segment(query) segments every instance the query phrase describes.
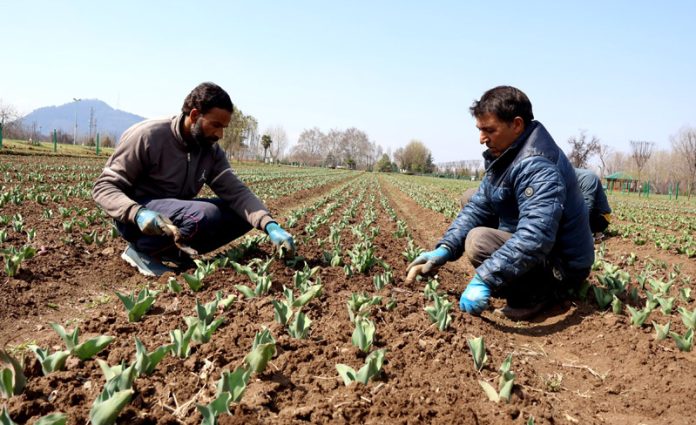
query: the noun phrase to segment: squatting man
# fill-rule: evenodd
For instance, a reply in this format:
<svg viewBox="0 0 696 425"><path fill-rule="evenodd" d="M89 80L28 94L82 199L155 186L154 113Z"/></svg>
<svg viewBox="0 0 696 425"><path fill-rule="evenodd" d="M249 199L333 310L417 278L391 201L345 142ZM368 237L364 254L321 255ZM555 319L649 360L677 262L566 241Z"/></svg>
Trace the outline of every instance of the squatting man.
<svg viewBox="0 0 696 425"><path fill-rule="evenodd" d="M483 154L485 162L485 175L478 189L462 209L433 250L422 254L409 265L407 282L412 282L417 275L433 273L446 262L456 260L464 254L477 271L461 295L459 305L462 310L476 316L488 308L491 295L506 299L506 306L499 311L512 320L522 320L530 317L581 284L589 274L594 258L594 249L588 214L573 166L542 124L534 119L531 102L521 90L509 86L499 86L489 90L469 108L480 134L480 142L488 148Z"/></svg>
<svg viewBox="0 0 696 425"><path fill-rule="evenodd" d="M207 82L197 86L186 96L180 113L169 119L148 120L134 125L125 131L119 143L93 187L93 199L113 219L120 234L128 243L121 257L145 276L159 276L172 269L165 262L181 267L188 267L192 262L189 254L211 252L255 228L266 231L274 244L294 254L295 248L292 236L280 227L261 200L233 173L224 151L216 142L223 136L223 131L230 123L234 107L229 95L218 85ZM218 197L208 199L194 199L205 183Z"/></svg>

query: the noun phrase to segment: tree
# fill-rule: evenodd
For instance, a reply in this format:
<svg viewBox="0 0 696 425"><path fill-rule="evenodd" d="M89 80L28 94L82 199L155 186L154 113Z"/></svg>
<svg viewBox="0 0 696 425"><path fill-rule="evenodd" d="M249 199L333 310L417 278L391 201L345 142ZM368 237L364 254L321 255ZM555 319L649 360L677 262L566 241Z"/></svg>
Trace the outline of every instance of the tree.
<svg viewBox="0 0 696 425"><path fill-rule="evenodd" d="M316 127L309 129L305 129L300 135L296 145L292 148L291 153L293 160L311 165L321 165L323 156L322 155L323 146L325 135Z"/></svg>
<svg viewBox="0 0 696 425"><path fill-rule="evenodd" d="M267 152L273 142L271 138L268 134L264 134L261 138L261 146L263 147L264 151L263 162L265 163L266 162Z"/></svg>
<svg viewBox="0 0 696 425"><path fill-rule="evenodd" d="M394 165L391 161L388 155L385 152L377 162L376 165L376 170L380 172L392 172L394 169Z"/></svg>
<svg viewBox="0 0 696 425"><path fill-rule="evenodd" d="M232 115L230 123L225 130L222 138L219 142L220 146L225 150L228 156L234 156L240 161L245 153L250 151L249 146L245 145L245 141L250 144L254 143L257 136L257 121L252 115L245 115L236 107Z"/></svg>
<svg viewBox="0 0 696 425"><path fill-rule="evenodd" d="M432 155L429 149L419 140L412 140L400 153L401 168L411 172L424 173L432 173L434 166L432 160Z"/></svg>
<svg viewBox="0 0 696 425"><path fill-rule="evenodd" d="M605 144L599 144L597 152L601 164L600 169L600 178L604 178L606 170L608 158L611 152L611 148Z"/></svg>
<svg viewBox="0 0 696 425"><path fill-rule="evenodd" d="M632 155L631 155L635 162L638 170L638 182L642 181L641 180L641 176L642 170L650 157L651 157L654 145L654 142L642 141L630 141L632 151Z"/></svg>
<svg viewBox="0 0 696 425"><path fill-rule="evenodd" d="M575 168L586 168L588 161L594 154L599 152L600 148L600 141L596 136L592 136L591 140L587 140L586 130L582 130L579 137L571 136L568 140L568 142L571 146L571 151L568 156L568 158Z"/></svg>
<svg viewBox="0 0 696 425"><path fill-rule="evenodd" d="M696 129L686 127L681 129L678 133L670 138L673 149L677 152L684 168L688 187L687 188L688 195L689 199L696 183Z"/></svg>
<svg viewBox="0 0 696 425"><path fill-rule="evenodd" d="M285 154L287 148L287 144L288 140L287 134L283 127L279 125L275 125L267 128L265 134L267 134L271 137L272 141L272 145L269 149L269 153L271 157L274 161L280 160Z"/></svg>
<svg viewBox="0 0 696 425"><path fill-rule="evenodd" d="M4 103L0 98L0 123L2 123L3 131L3 136L7 138L26 139L30 132L25 131L21 118L14 106Z"/></svg>

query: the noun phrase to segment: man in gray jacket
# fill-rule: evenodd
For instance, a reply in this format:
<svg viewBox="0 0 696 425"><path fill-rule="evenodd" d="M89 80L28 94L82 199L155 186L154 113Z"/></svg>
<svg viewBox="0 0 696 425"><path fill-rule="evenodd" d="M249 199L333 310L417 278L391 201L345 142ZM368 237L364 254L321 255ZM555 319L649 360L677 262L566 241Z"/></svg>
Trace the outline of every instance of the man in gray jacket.
<svg viewBox="0 0 696 425"><path fill-rule="evenodd" d="M217 143L230 122L234 107L228 94L214 83L202 83L192 90L184 101L181 113L170 119L148 120L134 125L124 132L119 143L93 187L93 198L115 221L118 230L128 244L121 257L145 276L159 276L172 269L161 263L167 261L180 265L190 263L190 258L178 248L186 246L200 253L210 252L255 228L266 231L274 244L294 253L294 242L291 236L278 225L260 199L233 173L224 151ZM210 199L194 199L206 183L218 197Z"/></svg>
<svg viewBox="0 0 696 425"><path fill-rule="evenodd" d="M513 87L499 86L487 91L470 109L480 133L480 142L488 147L484 154L486 173L479 188L449 227L433 251L425 252L409 265L409 281L419 274L430 273L448 261L453 261L465 254L477 271L461 295L460 308L471 314L479 314L487 308L492 294L505 298L508 305L500 311L509 318L519 320L526 319L557 299L566 289L577 287L589 274L594 258L594 251L588 216L572 165L541 123L534 120L531 103L523 92Z"/></svg>

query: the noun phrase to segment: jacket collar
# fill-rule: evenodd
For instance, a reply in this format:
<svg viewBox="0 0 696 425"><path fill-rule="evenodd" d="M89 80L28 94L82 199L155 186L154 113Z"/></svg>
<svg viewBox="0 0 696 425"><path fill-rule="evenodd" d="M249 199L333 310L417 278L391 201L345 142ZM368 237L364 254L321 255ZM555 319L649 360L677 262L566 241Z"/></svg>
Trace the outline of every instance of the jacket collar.
<svg viewBox="0 0 696 425"><path fill-rule="evenodd" d="M193 140L188 140L184 137L183 132L183 128L186 115L183 112L173 117L172 118L170 127L176 141L177 146L181 149L186 152L191 152L196 151L200 149L199 145Z"/></svg>
<svg viewBox="0 0 696 425"><path fill-rule="evenodd" d="M518 138L497 158L492 155L488 149L483 152L484 162L486 171L499 166L505 167L511 163L529 138L529 137L539 124L538 121L532 121Z"/></svg>

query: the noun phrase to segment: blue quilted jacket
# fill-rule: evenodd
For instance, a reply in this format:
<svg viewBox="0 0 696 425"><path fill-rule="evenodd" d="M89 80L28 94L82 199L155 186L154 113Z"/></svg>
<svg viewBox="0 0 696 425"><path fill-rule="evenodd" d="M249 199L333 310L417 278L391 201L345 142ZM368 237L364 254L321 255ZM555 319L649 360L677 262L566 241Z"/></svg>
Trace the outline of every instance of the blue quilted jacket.
<svg viewBox="0 0 696 425"><path fill-rule="evenodd" d="M479 226L497 227L514 235L475 270L483 281L492 286L500 288L509 282L513 282L537 265L553 266L565 279L582 279L586 277L594 260L594 248L587 213L572 165L541 123L534 120L512 145L497 158L492 157L488 151L484 152L486 174L477 192L460 212L436 246L445 245L453 254L453 259L461 257L464 251L464 242L470 230Z"/></svg>

